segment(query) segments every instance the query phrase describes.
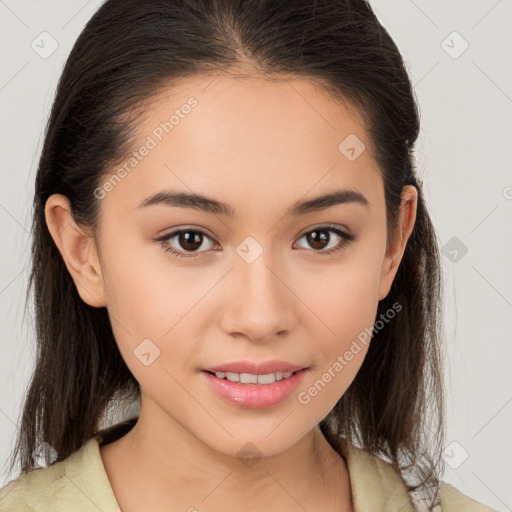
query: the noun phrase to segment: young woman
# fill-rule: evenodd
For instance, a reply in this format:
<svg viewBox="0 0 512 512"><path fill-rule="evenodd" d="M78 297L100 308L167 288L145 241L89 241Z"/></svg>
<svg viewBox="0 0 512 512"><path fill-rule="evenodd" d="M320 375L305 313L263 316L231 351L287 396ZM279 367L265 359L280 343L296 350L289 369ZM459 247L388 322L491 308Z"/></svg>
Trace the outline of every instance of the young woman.
<svg viewBox="0 0 512 512"><path fill-rule="evenodd" d="M12 461L19 457L22 473L0 492L0 510L36 511L278 511L491 511L441 480L444 439L440 320L441 277L437 241L414 165L414 144L420 131L417 104L399 50L363 0L107 0L84 28L69 57L58 86L36 178L31 279L36 303L38 356ZM137 417L103 428L108 413L130 403L141 404ZM36 469L36 458L44 458L48 466Z"/></svg>

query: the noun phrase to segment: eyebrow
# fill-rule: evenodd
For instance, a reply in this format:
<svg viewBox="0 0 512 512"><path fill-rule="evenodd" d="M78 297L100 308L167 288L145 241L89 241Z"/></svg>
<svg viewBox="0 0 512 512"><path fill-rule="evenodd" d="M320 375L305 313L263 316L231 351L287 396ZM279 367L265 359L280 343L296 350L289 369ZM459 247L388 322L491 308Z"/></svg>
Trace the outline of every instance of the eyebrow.
<svg viewBox="0 0 512 512"><path fill-rule="evenodd" d="M175 207L190 208L204 212L217 214L226 216L231 218L235 218L235 211L230 205L203 195L178 191L162 191L151 196L143 200L136 208L140 209L155 205L161 205ZM358 203L364 206L368 207L369 203L365 196L354 190L345 189L339 190L304 201L299 201L293 204L286 213L286 215L293 216L298 216L313 212L320 211L339 204L354 203Z"/></svg>

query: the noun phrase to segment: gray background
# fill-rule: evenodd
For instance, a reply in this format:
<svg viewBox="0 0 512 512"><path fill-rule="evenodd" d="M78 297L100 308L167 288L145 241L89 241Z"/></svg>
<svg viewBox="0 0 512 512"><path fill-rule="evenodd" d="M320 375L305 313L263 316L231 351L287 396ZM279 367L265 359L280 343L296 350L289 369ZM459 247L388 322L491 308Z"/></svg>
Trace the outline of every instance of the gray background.
<svg viewBox="0 0 512 512"><path fill-rule="evenodd" d="M448 425L445 480L471 496L501 511L512 511L511 463L512 441L505 427L512 424L512 341L510 332L512 313L512 273L509 268L512 254L512 180L510 151L512 138L512 74L510 69L512 0L399 0L371 1L376 14L395 40L406 62L420 107L422 126L418 147L418 165L427 197L443 248L443 262L446 278L447 395ZM97 0L0 0L0 112L0 149L2 154L0 173L0 224L1 228L0 275L0 440L0 461L6 461L14 441L22 400L34 362L33 328L30 317L23 317L23 302L29 265L29 231L33 184L47 116L62 67L77 36L101 2ZM0 487L9 479L4 467L0 468ZM52 37L59 47L49 56L40 53L51 51Z"/></svg>

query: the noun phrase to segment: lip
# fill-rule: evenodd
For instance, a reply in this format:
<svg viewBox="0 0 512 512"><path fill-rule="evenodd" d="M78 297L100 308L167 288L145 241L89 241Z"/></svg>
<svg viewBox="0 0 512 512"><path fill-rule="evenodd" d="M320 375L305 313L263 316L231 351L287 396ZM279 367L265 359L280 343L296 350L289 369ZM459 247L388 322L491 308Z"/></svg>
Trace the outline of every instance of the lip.
<svg viewBox="0 0 512 512"><path fill-rule="evenodd" d="M255 375L262 375L279 372L294 372L308 367L305 365L297 365L284 361L276 360L264 361L266 362L257 363L250 361L239 361L226 363L218 366L205 368L203 370L215 373L216 372L248 373Z"/></svg>
<svg viewBox="0 0 512 512"><path fill-rule="evenodd" d="M290 396L299 385L304 375L309 370L306 368L302 368L297 370L288 378L269 384L244 384L237 382L232 382L225 379L218 378L213 374L208 371L204 370L200 372L212 390L226 401L237 406L248 409L261 409L270 407L278 404ZM271 373L275 373L265 369L264 372ZM252 373L250 372L235 372L238 373ZM228 367L227 365L221 368Z"/></svg>

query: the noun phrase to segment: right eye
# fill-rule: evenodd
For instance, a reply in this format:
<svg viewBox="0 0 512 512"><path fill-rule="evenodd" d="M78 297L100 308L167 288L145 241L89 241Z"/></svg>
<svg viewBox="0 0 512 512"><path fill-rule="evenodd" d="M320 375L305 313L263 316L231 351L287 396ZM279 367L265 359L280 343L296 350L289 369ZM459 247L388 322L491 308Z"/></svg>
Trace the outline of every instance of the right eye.
<svg viewBox="0 0 512 512"><path fill-rule="evenodd" d="M207 234L200 230L189 228L182 228L172 232L164 237L159 238L158 240L165 251L169 252L178 258L190 257L193 258L197 257L197 253L206 252L197 250L202 246L205 238L212 241L214 240ZM180 245L184 250L177 250L172 246ZM176 237L176 240L173 245L169 242Z"/></svg>

